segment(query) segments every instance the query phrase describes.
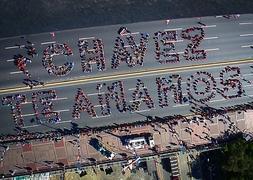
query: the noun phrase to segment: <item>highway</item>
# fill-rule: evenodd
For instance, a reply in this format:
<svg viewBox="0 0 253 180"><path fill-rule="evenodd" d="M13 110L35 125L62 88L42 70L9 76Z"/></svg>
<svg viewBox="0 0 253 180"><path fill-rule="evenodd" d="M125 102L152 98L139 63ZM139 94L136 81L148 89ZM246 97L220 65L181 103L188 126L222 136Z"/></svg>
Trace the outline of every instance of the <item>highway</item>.
<svg viewBox="0 0 253 180"><path fill-rule="evenodd" d="M201 18L201 22L205 24L203 28L205 32L204 40L200 44L200 49L206 50L207 54L207 59L202 61L187 61L180 54L180 62L176 63L159 64L155 59L153 34L158 31L162 31L165 29L176 29L179 35L182 30L195 26L201 26L198 24L199 18L180 19L172 20L167 24L165 20L161 21L145 22L123 25L133 32L147 32L150 36L147 47L147 51L144 57L144 65L130 68L125 63L121 63L117 70L111 68L111 61L114 43L119 25L71 30L67 31L57 32L54 38L49 33L45 33L33 35L27 35L23 38L17 37L1 39L0 48L1 59L0 94L0 98L17 93L26 95L28 102L21 105L22 113L24 120L24 128L32 132L39 131L41 132L51 130L54 128L69 128L71 121L78 123L79 127L89 126L93 127L100 126L145 120L147 115L162 117L177 114L189 114L190 107L188 102L181 104L177 104L173 102L172 92L170 95L169 106L163 108L159 107L156 78L161 77L169 78L170 74L179 74L182 78L182 90L184 97L188 98L186 85L187 79L198 71L205 71L211 73L215 79L218 88L221 88L219 74L227 66L240 67L241 74L238 78L241 82L247 96L226 100L219 93L215 92L216 96L209 101L210 106L218 107L244 103L252 100L253 92L251 87L253 82L253 70L250 66L253 62L252 58L253 54L253 49L249 47L253 44L253 14L242 15L237 19L228 19L221 17L205 17ZM125 92L125 97L128 105L133 104L132 93L136 89L137 79L141 79L148 91L154 103L154 108L149 109L143 101L140 108L137 112L126 111L125 113L119 112L115 105L114 100L110 99L111 110L111 114L107 116L103 116L100 112L101 107L98 102L98 92L96 89L97 83L107 83L101 88L102 93L107 91L107 86L111 86L112 82L122 81ZM81 61L79 55L77 43L79 38L95 37L101 38L103 42L106 61L106 70L103 72L96 71L95 65L92 73L83 73L81 69ZM60 112L61 122L54 125L49 123L47 127L30 122L35 117L31 101L33 92L39 91L48 89L56 90L57 98L54 102L53 110ZM62 43L67 42L69 46L73 49L73 56L66 57L62 56L56 57L54 61L57 65L61 65L67 60L75 63L74 69L67 76L59 77L49 75L42 65L42 51L52 42ZM19 53L24 54L24 50L15 46L15 44L24 44L26 40L33 42L38 52L38 56L32 59L32 63L27 66L33 78L46 82L45 87L37 87L31 90L22 84L25 75L18 72L12 61L14 55ZM72 115L74 101L78 87L83 90L95 108L96 113L96 117L89 116L87 112L81 112L81 119L73 120ZM0 105L0 113L2 114L0 132L4 134L9 133L15 133L14 129L15 125L10 113L11 111L10 106L6 106ZM179 36L175 45L176 52L183 52L189 42ZM236 93L230 89L228 94ZM251 81L247 83L244 79Z"/></svg>

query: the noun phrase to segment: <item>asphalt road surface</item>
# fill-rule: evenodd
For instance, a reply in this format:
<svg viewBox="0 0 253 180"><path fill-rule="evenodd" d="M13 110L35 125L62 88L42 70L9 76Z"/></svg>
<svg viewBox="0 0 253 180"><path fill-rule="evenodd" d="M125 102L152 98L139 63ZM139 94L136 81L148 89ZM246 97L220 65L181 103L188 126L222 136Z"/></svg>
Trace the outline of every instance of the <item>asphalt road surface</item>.
<svg viewBox="0 0 253 180"><path fill-rule="evenodd" d="M240 67L241 71L241 75L237 77L241 82L246 94L241 97L228 100L224 99L220 94L215 91L215 97L208 103L213 107L220 107L249 102L253 96L253 92L251 88L253 81L253 69L249 66L253 64L252 56L253 49L249 47L253 44L253 14L243 15L237 18L210 17L170 20L167 24L165 20L159 21L141 23L137 23L125 25L130 31L136 35L137 43L139 37L137 32L144 32L150 35L144 60L144 65L130 68L123 61L118 69L111 69L111 61L113 50L114 42L117 36L117 31L121 25L98 27L73 30L69 31L55 32L55 37L48 33L9 38L0 40L1 67L0 86L0 98L15 94L25 94L29 102L21 104L22 114L24 118L24 128L30 131L48 131L54 128L69 128L71 121L78 123L79 127L90 126L92 127L145 120L147 115L162 117L177 114L190 114L190 109L189 102L178 104L174 103L172 97L173 93L170 92L169 106L162 108L159 105L156 81L156 77L163 77L168 78L172 74L179 74L182 78L182 92L188 100L186 83L188 78L193 75L198 71L205 71L211 73L216 80L217 88L222 88L219 75L222 70L227 66ZM199 49L204 49L207 53L207 59L200 61L188 61L180 54L180 62L176 63L160 64L155 60L155 47L153 37L155 32L167 29L176 30L179 35L175 46L176 52L183 52L189 41L181 38L180 34L183 30L194 26L198 27L202 26L205 33L204 39L200 44ZM107 92L107 87L120 79L123 83L127 105L131 105L133 102L132 94L136 88L137 79L141 79L147 89L154 103L154 108L150 109L142 102L139 110L135 112L126 111L124 114L117 110L114 100L110 98L111 111L111 115L103 116L101 113L101 107L98 102L98 92L96 89L97 83L106 83L100 91ZM101 38L103 42L106 61L106 70L102 72L97 71L94 65L92 73L84 73L81 69L81 63L77 43L80 38L87 38L92 37ZM56 90L57 97L53 102L53 110L60 112L61 122L55 124L39 125L35 122L31 123L31 119L35 117L31 101L32 99L32 93L47 89ZM54 61L56 65L60 65L68 61L76 63L70 74L62 77L57 77L53 75L49 75L42 65L43 50L53 42L60 43L67 43L73 50L73 56L66 57L62 55L55 58ZM28 65L28 69L31 74L33 79L37 79L46 83L44 87L37 87L31 90L22 84L25 75L19 72L12 59L15 54L21 54L26 55L24 48L18 48L15 44L24 45L27 40L35 44L35 47L39 55L32 59L32 63ZM73 120L72 115L74 101L78 88L82 88L88 98L95 107L96 117L89 116L87 112L81 112L81 118L77 120ZM0 105L1 120L0 132L4 134L9 133L15 133L14 128L14 121L11 116L11 107ZM230 89L227 94L236 94L236 90ZM206 85L198 85L200 92ZM198 24L199 21L207 26ZM194 94L194 90L189 91Z"/></svg>

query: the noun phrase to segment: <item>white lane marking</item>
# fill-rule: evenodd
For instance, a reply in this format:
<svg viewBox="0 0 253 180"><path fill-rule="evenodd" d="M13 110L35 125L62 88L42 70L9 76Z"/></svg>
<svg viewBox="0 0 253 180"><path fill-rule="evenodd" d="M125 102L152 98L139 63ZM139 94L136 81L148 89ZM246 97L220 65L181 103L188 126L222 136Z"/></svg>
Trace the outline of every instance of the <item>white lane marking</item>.
<svg viewBox="0 0 253 180"><path fill-rule="evenodd" d="M137 99L135 100L130 100L129 102L131 103L141 101L145 100L143 99Z"/></svg>
<svg viewBox="0 0 253 180"><path fill-rule="evenodd" d="M189 106L189 104L180 104L172 106L173 107L180 107ZM218 99L210 101L208 102L214 102L225 101L227 99L223 98L222 99Z"/></svg>
<svg viewBox="0 0 253 180"><path fill-rule="evenodd" d="M63 110L58 110L54 112L66 112L71 111L69 109L65 109Z"/></svg>
<svg viewBox="0 0 253 180"><path fill-rule="evenodd" d="M8 73L10 74L19 74L23 72L21 71L17 71L13 72Z"/></svg>
<svg viewBox="0 0 253 180"><path fill-rule="evenodd" d="M210 102L214 102L225 101L227 99L223 98L221 99L220 99L209 101Z"/></svg>
<svg viewBox="0 0 253 180"><path fill-rule="evenodd" d="M183 40L179 39L181 40L177 40L175 41L173 40L169 41L165 41L171 43L183 42Z"/></svg>
<svg viewBox="0 0 253 180"><path fill-rule="evenodd" d="M110 117L112 115L106 115L104 116L100 116L92 117L92 119L101 118Z"/></svg>
<svg viewBox="0 0 253 180"><path fill-rule="evenodd" d="M224 16L220 15L218 16L214 16L217 18L222 18Z"/></svg>
<svg viewBox="0 0 253 180"><path fill-rule="evenodd" d="M157 108L149 108L151 109L146 109L134 111L129 112L132 113L132 114L138 112L138 113L143 112L145 112L156 109Z"/></svg>
<svg viewBox="0 0 253 180"><path fill-rule="evenodd" d="M104 105L94 105L95 108L98 107L106 106L106 104L102 104Z"/></svg>
<svg viewBox="0 0 253 180"><path fill-rule="evenodd" d="M23 117L32 116L36 114L34 113L30 113L32 114L26 114L20 115Z"/></svg>
<svg viewBox="0 0 253 180"><path fill-rule="evenodd" d="M171 53L166 53L170 55L179 54L184 54L184 52L173 52Z"/></svg>
<svg viewBox="0 0 253 180"><path fill-rule="evenodd" d="M33 125L21 127L24 128L31 128L41 126L37 124L38 125Z"/></svg>
<svg viewBox="0 0 253 180"><path fill-rule="evenodd" d="M133 33L128 33L122 34L122 36L131 35L139 34L141 32L131 32Z"/></svg>
<svg viewBox="0 0 253 180"><path fill-rule="evenodd" d="M124 45L124 47L132 47L129 45ZM140 44L136 44L136 46L140 46Z"/></svg>
<svg viewBox="0 0 253 180"><path fill-rule="evenodd" d="M173 107L180 107L189 106L189 104L180 104L172 106ZM214 102L225 101L227 99L222 98L224 99L220 99L209 101L210 102Z"/></svg>
<svg viewBox="0 0 253 180"><path fill-rule="evenodd" d="M244 23L239 23L239 25L246 25L253 24L252 22L242 22Z"/></svg>
<svg viewBox="0 0 253 180"><path fill-rule="evenodd" d="M152 110L150 109L147 109L143 110L133 111L133 113L136 112L140 112L138 113L142 112L146 112Z"/></svg>
<svg viewBox="0 0 253 180"><path fill-rule="evenodd" d="M101 94L105 94L105 92L102 92L98 93L93 93L87 94L87 96L91 96Z"/></svg>
<svg viewBox="0 0 253 180"><path fill-rule="evenodd" d="M139 34L139 32L134 32L132 33L127 33L130 34ZM125 35L125 34L124 33L124 35Z"/></svg>
<svg viewBox="0 0 253 180"><path fill-rule="evenodd" d="M37 124L35 125L25 126L21 128L31 128L40 126L43 124ZM58 124L69 123L73 121L69 120L67 121L60 121L56 123L55 124ZM55 125L53 124L47 123L45 124Z"/></svg>
<svg viewBox="0 0 253 180"><path fill-rule="evenodd" d="M175 52L171 53L166 53L169 55L179 54L183 54L185 52Z"/></svg>
<svg viewBox="0 0 253 180"><path fill-rule="evenodd" d="M63 98L58 98L52 100L65 100L69 98L65 97L61 97Z"/></svg>
<svg viewBox="0 0 253 180"><path fill-rule="evenodd" d="M177 105L172 106L174 107L178 107L189 106L189 104L179 104Z"/></svg>
<svg viewBox="0 0 253 180"><path fill-rule="evenodd" d="M216 25L208 25L206 26L200 26L203 28L216 27Z"/></svg>
<svg viewBox="0 0 253 180"><path fill-rule="evenodd" d="M204 51L216 51L220 49L218 48L215 48L211 49L207 49Z"/></svg>
<svg viewBox="0 0 253 180"><path fill-rule="evenodd" d="M79 40L94 39L96 38L94 37L85 37L83 38L79 38Z"/></svg>
<svg viewBox="0 0 253 180"><path fill-rule="evenodd" d="M241 34L240 36L242 37L247 36L253 36L253 34Z"/></svg>
<svg viewBox="0 0 253 180"><path fill-rule="evenodd" d="M253 48L253 45L244 45L240 47L244 48L251 47L252 46Z"/></svg>
<svg viewBox="0 0 253 180"><path fill-rule="evenodd" d="M164 31L171 31L182 30L184 28L176 28L172 29L164 29Z"/></svg>
<svg viewBox="0 0 253 180"><path fill-rule="evenodd" d="M41 43L41 45L52 44L56 43L56 41L52 41L50 42L45 42Z"/></svg>
<svg viewBox="0 0 253 180"><path fill-rule="evenodd" d="M251 73L249 74L244 74L241 76L252 76L253 74Z"/></svg>
<svg viewBox="0 0 253 180"><path fill-rule="evenodd" d="M245 87L249 87L253 86L253 84L249 84L247 85L243 86Z"/></svg>
<svg viewBox="0 0 253 180"><path fill-rule="evenodd" d="M6 49L12 49L19 48L19 46L13 46L11 47L5 47L4 49L8 50Z"/></svg>
<svg viewBox="0 0 253 180"><path fill-rule="evenodd" d="M57 113L64 112L68 112L69 110L70 109L66 109L62 110L57 110L52 112L59 112ZM23 117L32 116L36 114L34 113L30 113L32 114L28 114L20 115Z"/></svg>
<svg viewBox="0 0 253 180"><path fill-rule="evenodd" d="M53 101L61 100L65 100L69 98L65 97L61 97L63 98L50 99ZM20 104L28 104L32 103L32 101L29 101L25 102Z"/></svg>
<svg viewBox="0 0 253 180"><path fill-rule="evenodd" d="M69 120L66 120L68 121L61 121L54 123L56 124L69 123L73 121Z"/></svg>
<svg viewBox="0 0 253 180"><path fill-rule="evenodd" d="M20 45L22 46L16 46L6 47L3 49L9 50L7 49L12 49L21 48L25 47L25 45Z"/></svg>
<svg viewBox="0 0 253 180"><path fill-rule="evenodd" d="M13 59L9 59L5 61L9 62L13 62L15 60Z"/></svg>
<svg viewBox="0 0 253 180"><path fill-rule="evenodd" d="M220 37L207 37L205 38L203 39L205 40L216 39Z"/></svg>
<svg viewBox="0 0 253 180"><path fill-rule="evenodd" d="M128 90L130 91L135 90L137 89L135 88L129 88ZM148 87L143 86L145 87L141 87L138 89L143 89Z"/></svg>

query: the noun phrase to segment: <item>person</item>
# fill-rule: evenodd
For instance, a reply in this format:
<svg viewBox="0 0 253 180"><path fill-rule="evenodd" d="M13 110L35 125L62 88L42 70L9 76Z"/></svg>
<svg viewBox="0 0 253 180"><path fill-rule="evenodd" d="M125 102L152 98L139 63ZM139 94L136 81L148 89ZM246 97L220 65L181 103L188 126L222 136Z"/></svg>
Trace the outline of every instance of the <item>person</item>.
<svg viewBox="0 0 253 180"><path fill-rule="evenodd" d="M29 79L24 79L23 81L23 85L24 83L25 85L30 87L31 90L33 88L33 84L31 80Z"/></svg>
<svg viewBox="0 0 253 180"><path fill-rule="evenodd" d="M207 25L199 21L198 24L203 25L201 26L205 26Z"/></svg>
<svg viewBox="0 0 253 180"><path fill-rule="evenodd" d="M132 33L128 30L127 29L127 28L122 26L122 27L119 28L118 33L118 34L122 36L123 35L128 33Z"/></svg>

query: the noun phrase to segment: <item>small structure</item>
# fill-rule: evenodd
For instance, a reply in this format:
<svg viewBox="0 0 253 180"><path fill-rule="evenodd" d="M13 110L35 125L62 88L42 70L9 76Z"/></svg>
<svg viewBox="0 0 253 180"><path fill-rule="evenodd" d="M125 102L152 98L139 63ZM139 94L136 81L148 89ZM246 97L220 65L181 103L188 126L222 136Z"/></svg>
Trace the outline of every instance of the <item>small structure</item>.
<svg viewBox="0 0 253 180"><path fill-rule="evenodd" d="M123 145L125 145L127 149L133 150L138 149L142 149L146 147L144 146L150 146L148 147L152 148L156 145L155 144L153 137L150 133L148 133L146 134L135 135L125 136L121 137L121 142L122 140Z"/></svg>

